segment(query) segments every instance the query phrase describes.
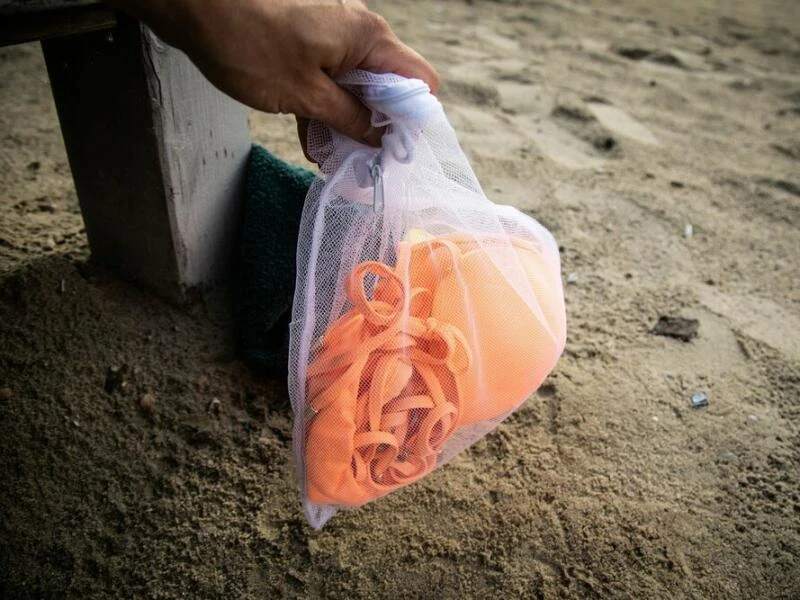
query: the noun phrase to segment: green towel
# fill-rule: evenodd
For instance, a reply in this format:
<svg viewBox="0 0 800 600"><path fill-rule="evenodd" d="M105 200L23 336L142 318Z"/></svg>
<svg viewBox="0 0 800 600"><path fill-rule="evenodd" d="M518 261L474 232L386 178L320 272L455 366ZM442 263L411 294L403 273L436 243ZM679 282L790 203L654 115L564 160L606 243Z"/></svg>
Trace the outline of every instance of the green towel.
<svg viewBox="0 0 800 600"><path fill-rule="evenodd" d="M261 147L253 145L248 159L238 271L239 281L236 305L237 343L240 355L248 365L270 376L284 376L288 371L288 333L296 276L296 250L300 223L305 197L315 177L314 173L282 161Z"/></svg>

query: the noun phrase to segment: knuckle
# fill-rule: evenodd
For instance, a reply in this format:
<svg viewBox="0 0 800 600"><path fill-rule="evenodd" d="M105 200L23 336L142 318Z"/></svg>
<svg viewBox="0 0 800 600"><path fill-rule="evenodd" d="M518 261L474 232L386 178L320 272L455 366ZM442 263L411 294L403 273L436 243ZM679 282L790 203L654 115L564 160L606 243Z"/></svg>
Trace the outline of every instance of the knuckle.
<svg viewBox="0 0 800 600"><path fill-rule="evenodd" d="M340 125L344 130L348 132L356 130L359 124L360 116L357 110L348 110L346 114L340 115Z"/></svg>
<svg viewBox="0 0 800 600"><path fill-rule="evenodd" d="M312 119L322 119L326 114L326 109L329 102L328 93L322 86L316 85L308 85L302 92L298 100L298 103L303 116Z"/></svg>
<svg viewBox="0 0 800 600"><path fill-rule="evenodd" d="M375 17L374 26L377 31L382 34L387 35L393 34L391 27L388 21L382 16L376 14Z"/></svg>
<svg viewBox="0 0 800 600"><path fill-rule="evenodd" d="M367 30L380 37L393 34L391 28L387 20L381 15L371 11L366 11L364 17Z"/></svg>

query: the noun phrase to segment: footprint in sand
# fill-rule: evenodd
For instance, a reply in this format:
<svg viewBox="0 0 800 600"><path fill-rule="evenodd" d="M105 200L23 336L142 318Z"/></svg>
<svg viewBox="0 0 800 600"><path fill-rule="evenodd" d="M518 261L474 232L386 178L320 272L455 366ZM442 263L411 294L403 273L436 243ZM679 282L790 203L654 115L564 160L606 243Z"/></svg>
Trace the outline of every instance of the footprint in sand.
<svg viewBox="0 0 800 600"><path fill-rule="evenodd" d="M475 78L467 79L450 78L443 83L439 93L439 97L444 103L453 102L465 102L471 105L483 107L497 107L500 103L500 95L496 87Z"/></svg>
<svg viewBox="0 0 800 600"><path fill-rule="evenodd" d="M555 162L570 169L580 169L597 168L604 164L604 160L596 156L597 152L589 143L577 138L551 121L542 121L529 133L543 153ZM530 127L529 123L519 127Z"/></svg>
<svg viewBox="0 0 800 600"><path fill-rule="evenodd" d="M567 95L558 100L550 112L550 118L537 123L533 128L528 127L531 136L543 153L556 163L571 169L587 169L601 167L607 158L617 158L621 156L621 150L617 141L608 129L602 125L581 100Z"/></svg>
<svg viewBox="0 0 800 600"><path fill-rule="evenodd" d="M504 35L486 26L478 26L473 30L473 35L494 49L504 52L519 52L520 48L519 43L510 36Z"/></svg>
<svg viewBox="0 0 800 600"><path fill-rule="evenodd" d="M587 104L588 110L595 116L600 123L613 132L621 136L629 138L643 144L657 146L659 142L648 128L632 117L627 112L605 103L591 102Z"/></svg>
<svg viewBox="0 0 800 600"><path fill-rule="evenodd" d="M645 145L658 146L659 142L649 129L623 110L599 101L586 102L567 100L557 103L551 113L551 118L541 124L531 133L537 144L546 155L556 162L571 169L597 168L608 158L618 158L622 156L622 150L616 137L624 137Z"/></svg>
<svg viewBox="0 0 800 600"><path fill-rule="evenodd" d="M730 320L735 328L744 334L765 344L781 352L791 360L800 361L800 339L792 335L787 335L787 332L800 331L800 318L782 306L766 298L745 295L725 294L712 289L699 288L700 300L708 309Z"/></svg>

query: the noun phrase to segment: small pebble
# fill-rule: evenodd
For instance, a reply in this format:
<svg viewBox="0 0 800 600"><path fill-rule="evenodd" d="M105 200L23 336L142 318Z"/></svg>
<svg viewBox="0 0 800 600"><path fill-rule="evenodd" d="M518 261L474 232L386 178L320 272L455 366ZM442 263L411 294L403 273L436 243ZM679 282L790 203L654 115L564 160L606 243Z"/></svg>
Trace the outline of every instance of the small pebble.
<svg viewBox="0 0 800 600"><path fill-rule="evenodd" d="M209 403L207 407L207 413L215 415L219 415L221 411L221 403L219 399L213 398Z"/></svg>
<svg viewBox="0 0 800 600"><path fill-rule="evenodd" d="M576 283L578 280L578 275L575 273L570 273L567 278L567 283L572 284Z"/></svg>
<svg viewBox="0 0 800 600"><path fill-rule="evenodd" d="M748 414L748 419L753 422L758 421L758 419L757 415L751 414L749 416Z"/></svg>
<svg viewBox="0 0 800 600"><path fill-rule="evenodd" d="M1 389L0 387L0 401L5 401L10 400L13 396L13 392L10 388L6 387L2 387Z"/></svg>
<svg viewBox="0 0 800 600"><path fill-rule="evenodd" d="M146 393L139 398L139 405L141 409L147 412L152 412L154 408L156 401L154 394L150 393Z"/></svg>
<svg viewBox="0 0 800 600"><path fill-rule="evenodd" d="M738 456L731 452L723 452L717 456L716 462L720 464L728 464L737 460L738 460Z"/></svg>
<svg viewBox="0 0 800 600"><path fill-rule="evenodd" d="M128 366L124 364L120 366L113 366L108 368L106 374L105 386L105 391L110 394L121 391L127 386L126 376L128 371Z"/></svg>
<svg viewBox="0 0 800 600"><path fill-rule="evenodd" d="M704 393L699 391L693 393L691 397L691 404L693 408L707 407L709 403L708 396Z"/></svg>
<svg viewBox="0 0 800 600"><path fill-rule="evenodd" d="M683 235L684 238L691 238L693 235L693 226L690 224L686 224L684 228Z"/></svg>
<svg viewBox="0 0 800 600"><path fill-rule="evenodd" d="M687 342L691 341L697 335L699 327L699 321L696 319L689 319L677 316L661 315L658 321L652 329L652 333L656 335L671 337Z"/></svg>
<svg viewBox="0 0 800 600"><path fill-rule="evenodd" d="M319 542L313 538L309 538L307 542L307 546L309 555L313 557L321 552L321 546Z"/></svg>

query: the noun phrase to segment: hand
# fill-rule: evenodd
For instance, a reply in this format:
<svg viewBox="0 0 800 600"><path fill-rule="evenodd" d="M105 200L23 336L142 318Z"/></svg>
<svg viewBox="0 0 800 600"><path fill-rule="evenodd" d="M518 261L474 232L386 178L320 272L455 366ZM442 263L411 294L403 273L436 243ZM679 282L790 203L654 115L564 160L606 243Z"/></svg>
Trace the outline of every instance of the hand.
<svg viewBox="0 0 800 600"><path fill-rule="evenodd" d="M376 72L391 72L424 80L435 94L438 87L438 75L426 60L400 41L383 18L367 9L361 0L108 0L113 4L131 12L150 26L167 42L183 50L215 86L234 98L256 109L272 113L290 113L298 116L298 127L304 151L306 118L319 120L347 136L371 145L379 145L381 132L370 126L370 112L353 96L335 83L335 77L355 68Z"/></svg>

